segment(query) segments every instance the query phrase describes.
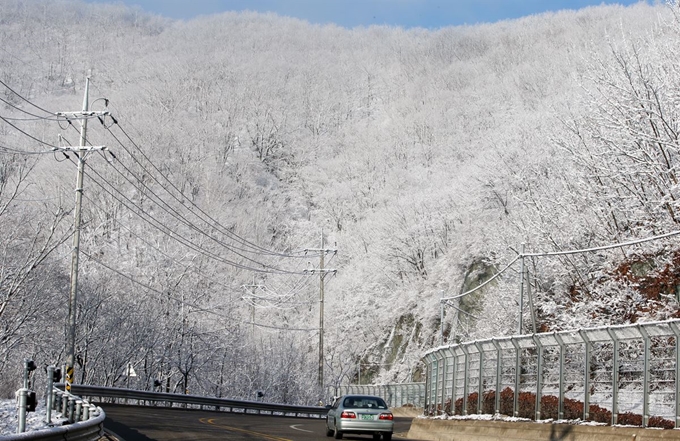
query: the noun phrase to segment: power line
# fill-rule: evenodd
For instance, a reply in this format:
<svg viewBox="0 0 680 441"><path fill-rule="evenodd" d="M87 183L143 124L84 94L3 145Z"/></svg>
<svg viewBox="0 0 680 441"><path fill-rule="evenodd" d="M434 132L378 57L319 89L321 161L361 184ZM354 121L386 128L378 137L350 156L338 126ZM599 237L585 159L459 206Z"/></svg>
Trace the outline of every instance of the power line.
<svg viewBox="0 0 680 441"><path fill-rule="evenodd" d="M297 331L314 332L318 332L318 328L297 328L283 327L279 327L271 325L265 325L260 323L250 322L251 323L246 322L246 324L248 324L263 328L278 330L289 331Z"/></svg>
<svg viewBox="0 0 680 441"><path fill-rule="evenodd" d="M50 154L54 153L54 150L44 151L27 151L10 147L4 146L5 145L0 145L0 150L7 153L11 154L30 155L35 155Z"/></svg>
<svg viewBox="0 0 680 441"><path fill-rule="evenodd" d="M52 148L53 150L57 150L58 148L57 146L50 144L39 139L21 129L2 116L0 116L0 119L24 135L36 141L41 144L45 145Z"/></svg>
<svg viewBox="0 0 680 441"><path fill-rule="evenodd" d="M203 272L198 271L195 266L187 265L184 263L169 255L157 247L157 246L138 234L133 230L119 221L120 226L142 243L154 250L161 255L170 260L175 264L183 266L185 270L189 270L200 277L208 278L217 285L227 289L231 289L233 288L220 282L214 279L209 275ZM101 207L98 203L88 196L84 195L85 198L93 205L103 212L107 211Z"/></svg>
<svg viewBox="0 0 680 441"><path fill-rule="evenodd" d="M233 250L229 245L210 235L189 221L173 208L151 189L133 172L121 162L117 161L126 171L140 182L145 189L157 199L149 198L153 202L176 219L190 228L214 241L243 258L256 264L261 265L264 269L249 267L220 257L187 240L181 241L172 231L168 232L169 228L155 219L151 217L152 222L134 210L130 210L147 222L151 224L172 238L200 253L229 265L243 269L258 272L265 272L283 274L300 274L300 272L284 270L255 260L241 254ZM136 204L124 195L112 185L98 172L91 168L92 171L132 205ZM130 183L134 188L140 189L128 177L115 167L111 167ZM112 134L114 137L124 149L134 160L134 155ZM137 161L138 164L152 176L161 187L165 188L142 164ZM181 201L174 196L171 192L167 192L173 196L181 205ZM110 195L122 203L122 201L109 192ZM101 183L97 182L98 185L108 192ZM154 164L154 168L160 172ZM287 256L290 257L299 257L297 256ZM146 159L153 165L150 160ZM107 163L112 164L108 160ZM129 205L125 204L130 209ZM162 206L165 205L167 209Z"/></svg>
<svg viewBox="0 0 680 441"><path fill-rule="evenodd" d="M1 84L22 100L26 102L30 105L42 111L51 115L54 115L54 113L43 108L35 104L18 93L11 88L11 87L1 80L0 79L0 84Z"/></svg>
<svg viewBox="0 0 680 441"><path fill-rule="evenodd" d="M143 187L152 195L157 199L149 198L151 200L163 210L168 213L174 218L189 228L215 242L237 255L252 263L260 265L278 272L283 272L284 270L279 269L264 263L257 261L234 250L230 246L204 231L191 222L175 209L168 204L154 191L144 184L142 183ZM117 162L131 175L140 182L143 181L128 168L124 164L118 160ZM134 183L122 173L112 165L112 167L132 185L136 187Z"/></svg>
<svg viewBox="0 0 680 441"><path fill-rule="evenodd" d="M42 120L55 121L59 118L54 118L36 115L21 108L4 99L0 98L0 102L6 103L4 104L32 117L34 118L22 118L6 117L7 119L12 120L24 121L35 120Z"/></svg>
<svg viewBox="0 0 680 441"><path fill-rule="evenodd" d="M639 244L647 242L675 236L680 234L680 231L674 231L666 234L641 239L632 241L608 245L604 246L585 249L580 249L568 251L556 252L528 253L523 253L518 257L546 257L567 255L576 254L620 248Z"/></svg>
<svg viewBox="0 0 680 441"><path fill-rule="evenodd" d="M227 246L245 252L267 255L278 257L301 258L305 257L302 250L295 254L285 253L269 250L245 239L222 225L187 197L183 193L149 158L141 148L121 126L115 117L109 115L112 119L113 123L112 125L116 125L142 156L152 167L182 198L181 200L174 194L167 189L167 187L160 182L153 173L149 172L147 168L129 151L117 136L110 130L110 125L105 127L110 134L141 168L147 172L162 188L182 206L186 208L195 216L209 226L217 228L223 234L235 240L245 246L251 247L254 251L246 249ZM185 205L185 201L197 210L205 219ZM105 99L108 107L110 101L104 97L99 99ZM103 121L100 118L100 122L104 125Z"/></svg>
<svg viewBox="0 0 680 441"><path fill-rule="evenodd" d="M271 251L249 241L228 229L222 225L182 193L175 185L148 157L143 151L132 139L114 118L114 123L141 154L144 158L164 180L168 182L170 186L204 216L211 222L209 222L197 214L193 212L192 213L208 225L215 227L219 227L222 233L233 238L242 244L258 251L252 251L242 250L245 252L257 252L261 254L265 254L280 257L285 257L302 258L305 256L299 255L294 255ZM172 192L168 191L171 196L183 205L183 201L178 198ZM125 148L121 141L112 133L110 129L107 129L116 140ZM126 149L133 159L143 168L145 167ZM165 188L155 177L151 172L150 174L158 184Z"/></svg>
<svg viewBox="0 0 680 441"><path fill-rule="evenodd" d="M207 257L225 264L241 269L263 273L290 274L300 274L296 272L281 270L263 269L250 267L224 258L211 252L176 234L165 225L159 222L140 208L136 207L134 202L120 192L116 187L112 185L100 174L95 170L91 168L94 173L125 200L130 204L127 204L104 185L88 173L87 174L95 183L112 197L124 205L143 220L158 229L170 238L195 251ZM135 206L135 210L131 209L130 206Z"/></svg>
<svg viewBox="0 0 680 441"><path fill-rule="evenodd" d="M506 271L517 261L522 257L518 255L508 264L500 271L495 274L484 282L476 287L470 290L458 295L450 297L444 297L440 299L440 302L448 302L448 301L464 297L475 292L490 283L501 275Z"/></svg>
<svg viewBox="0 0 680 441"><path fill-rule="evenodd" d="M81 250L81 253L89 259L116 274L128 280L137 285L143 287L153 293L164 296L190 307L194 308L198 311L210 314L223 318L232 318L218 313L213 308L207 309L174 296L168 292L161 291L137 280L133 277L126 274L106 264L100 260Z"/></svg>

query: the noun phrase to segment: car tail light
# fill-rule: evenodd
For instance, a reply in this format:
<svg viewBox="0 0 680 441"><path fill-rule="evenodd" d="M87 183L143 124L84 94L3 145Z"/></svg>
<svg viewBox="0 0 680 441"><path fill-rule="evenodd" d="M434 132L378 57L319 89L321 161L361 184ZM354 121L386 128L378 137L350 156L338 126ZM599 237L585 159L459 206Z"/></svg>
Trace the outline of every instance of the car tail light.
<svg viewBox="0 0 680 441"><path fill-rule="evenodd" d="M341 418L345 418L354 419L356 418L356 414L353 412L343 411L341 415Z"/></svg>
<svg viewBox="0 0 680 441"><path fill-rule="evenodd" d="M393 420L393 414L389 413L382 413L379 415L379 419L382 420Z"/></svg>

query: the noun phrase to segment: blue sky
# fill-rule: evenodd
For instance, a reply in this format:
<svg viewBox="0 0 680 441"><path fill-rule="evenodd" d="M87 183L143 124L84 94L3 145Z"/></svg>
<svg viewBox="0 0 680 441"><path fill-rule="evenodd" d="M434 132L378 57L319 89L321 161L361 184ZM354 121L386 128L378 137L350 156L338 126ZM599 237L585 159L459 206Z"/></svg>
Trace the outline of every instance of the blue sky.
<svg viewBox="0 0 680 441"><path fill-rule="evenodd" d="M318 24L334 23L344 27L366 26L374 24L383 25L401 26L406 28L421 27L433 29L446 26L500 21L550 11L566 9L579 9L590 5L611 4L632 5L640 0L122 0L124 4L140 6L145 11L176 19L189 19L201 15L208 15L226 11L244 11L273 12L280 15L294 17ZM121 0L87 0L89 2L120 3Z"/></svg>

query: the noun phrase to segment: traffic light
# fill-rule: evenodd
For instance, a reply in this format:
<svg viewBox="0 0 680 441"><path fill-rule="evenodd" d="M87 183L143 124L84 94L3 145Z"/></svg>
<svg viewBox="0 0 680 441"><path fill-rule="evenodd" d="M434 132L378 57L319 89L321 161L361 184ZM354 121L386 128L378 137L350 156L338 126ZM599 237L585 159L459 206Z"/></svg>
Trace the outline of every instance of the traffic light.
<svg viewBox="0 0 680 441"><path fill-rule="evenodd" d="M26 368L28 372L31 372L35 370L37 366L33 360L27 360L26 363Z"/></svg>
<svg viewBox="0 0 680 441"><path fill-rule="evenodd" d="M52 380L57 383L61 381L62 376L61 369L59 368L55 368L52 375Z"/></svg>
<svg viewBox="0 0 680 441"><path fill-rule="evenodd" d="M26 411L29 412L34 412L36 409L37 403L37 399L35 391L31 390L29 390L28 392L27 390L26 401Z"/></svg>

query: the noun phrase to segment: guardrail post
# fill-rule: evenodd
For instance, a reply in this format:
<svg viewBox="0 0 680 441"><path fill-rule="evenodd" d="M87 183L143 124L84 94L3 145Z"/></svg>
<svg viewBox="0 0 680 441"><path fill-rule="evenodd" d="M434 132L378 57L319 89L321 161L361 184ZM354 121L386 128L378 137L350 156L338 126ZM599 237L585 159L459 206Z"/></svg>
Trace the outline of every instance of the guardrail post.
<svg viewBox="0 0 680 441"><path fill-rule="evenodd" d="M46 399L46 424L50 425L51 421L51 414L53 403L54 396L53 395L53 382L55 366L48 366L47 371L47 376Z"/></svg>
<svg viewBox="0 0 680 441"><path fill-rule="evenodd" d="M16 396L18 403L18 424L17 433L22 433L25 431L26 421L26 413L28 388L21 388L16 392Z"/></svg>
<svg viewBox="0 0 680 441"><path fill-rule="evenodd" d="M75 400L75 407L74 418L74 422L77 422L82 420L82 415L83 401L81 400Z"/></svg>
<svg viewBox="0 0 680 441"><path fill-rule="evenodd" d="M58 401L55 406L55 410L56 410L61 413L61 414L63 418L66 414L67 406L67 396L65 392L61 391L60 390L58 398Z"/></svg>
<svg viewBox="0 0 680 441"><path fill-rule="evenodd" d="M56 412L59 412L61 408L61 392L58 388L54 388L52 394L53 392L52 410Z"/></svg>
<svg viewBox="0 0 680 441"><path fill-rule="evenodd" d="M68 419L69 423L73 423L76 421L75 416L75 406L76 398L72 396L69 396L67 400L68 412Z"/></svg>
<svg viewBox="0 0 680 441"><path fill-rule="evenodd" d="M66 418L68 414L68 395L64 392L61 396L61 409L62 417Z"/></svg>

